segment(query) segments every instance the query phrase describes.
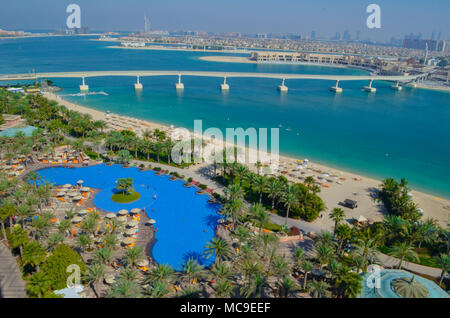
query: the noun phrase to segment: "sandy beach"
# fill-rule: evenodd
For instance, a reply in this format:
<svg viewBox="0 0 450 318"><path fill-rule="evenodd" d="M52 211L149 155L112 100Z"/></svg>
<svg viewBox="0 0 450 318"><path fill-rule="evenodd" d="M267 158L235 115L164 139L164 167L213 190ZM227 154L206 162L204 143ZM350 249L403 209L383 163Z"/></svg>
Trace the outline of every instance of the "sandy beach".
<svg viewBox="0 0 450 318"><path fill-rule="evenodd" d="M313 176L321 187L320 197L324 200L327 208L322 214L324 216L311 223L323 229L332 229L334 223L328 216L329 211L339 206L345 211L347 220L361 216L377 221L381 221L385 212L383 205L373 199L371 195L375 189L379 187L381 181L309 161L306 167L301 168L298 160L303 158L294 158L280 155L279 166L279 172L287 171L284 175L290 180L296 182L303 182L304 177ZM87 107L78 105L63 99L59 96L49 93L44 93L44 96L72 110L91 115L94 120L102 120L107 122L109 129L119 130L116 124L120 122L130 123L129 127L139 135L146 129L159 129L169 132L174 128L146 120L139 119L110 113L110 114ZM436 196L418 191L412 190L411 192L415 203L423 210L424 218L435 218L441 226L448 229L450 209L450 201ZM352 210L338 205L346 199L352 199L358 201L358 207ZM194 165L191 169L201 169L203 165ZM127 129L126 125L120 129Z"/></svg>
<svg viewBox="0 0 450 318"><path fill-rule="evenodd" d="M170 51L176 51L197 52L203 52L224 53L249 53L246 51L237 51L237 52L233 50L205 50L199 49L181 48L173 47L173 48L165 46L155 45L151 45L143 47L127 47L115 45L113 46L108 46L108 48L121 49L143 50L149 50Z"/></svg>

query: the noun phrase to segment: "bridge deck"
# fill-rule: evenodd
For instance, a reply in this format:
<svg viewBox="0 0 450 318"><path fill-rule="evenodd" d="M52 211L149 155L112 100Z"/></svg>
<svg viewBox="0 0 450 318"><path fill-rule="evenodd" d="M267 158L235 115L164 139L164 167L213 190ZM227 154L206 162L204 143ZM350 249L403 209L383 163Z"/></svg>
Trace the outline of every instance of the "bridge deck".
<svg viewBox="0 0 450 318"><path fill-rule="evenodd" d="M344 81L373 80L388 81L410 81L425 76L424 74L407 76L387 76L365 75L360 76L352 75L331 75L309 74L291 74L269 73L259 73L255 72L251 73L237 72L220 72L198 71L153 71L138 70L134 71L95 71L73 72L56 72L29 74L10 74L0 75L0 81L27 80L35 80L41 78L81 78L117 76L130 77L173 76L190 76L228 78L257 78L286 79L294 79Z"/></svg>

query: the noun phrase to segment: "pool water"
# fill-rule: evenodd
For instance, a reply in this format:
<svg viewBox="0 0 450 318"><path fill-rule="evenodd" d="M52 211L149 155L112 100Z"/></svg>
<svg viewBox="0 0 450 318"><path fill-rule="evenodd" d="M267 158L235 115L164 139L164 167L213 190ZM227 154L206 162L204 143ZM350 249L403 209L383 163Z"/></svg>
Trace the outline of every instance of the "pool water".
<svg viewBox="0 0 450 318"><path fill-rule="evenodd" d="M5 137L13 137L17 134L19 133L23 133L26 136L32 136L33 132L37 129L35 127L31 126L26 126L28 127L20 128L10 128L4 131L0 132L0 136Z"/></svg>
<svg viewBox="0 0 450 318"><path fill-rule="evenodd" d="M370 273L366 273L363 277L363 287L361 293L360 298L401 298L403 297L396 293L392 287L392 282L399 278L412 278L413 274L403 270L380 270L380 277L381 279L380 284L380 288L377 289L369 287L368 282L373 281L373 277ZM417 275L414 275L415 279L422 284L428 289L429 293L428 298L449 298L449 295L434 282Z"/></svg>
<svg viewBox="0 0 450 318"><path fill-rule="evenodd" d="M196 187L186 188L182 180L170 181L167 175L157 176L154 171L141 171L136 167L125 168L119 165L108 166L103 164L89 167L77 168L67 168L61 167L49 168L38 171L42 179L57 185L74 184L79 180L84 180L83 186L101 189L93 201L98 208L109 212L117 212L122 209L129 210L133 208L145 209L149 218L157 220L154 226L157 230L155 234L156 242L153 247L152 254L155 261L161 264L170 264L175 270L180 270L183 263L190 258L194 258L207 267L214 262L215 257L206 258L203 254L206 243L214 237L216 227L221 216L217 212L221 207L217 204L208 204L209 197L205 195L198 195ZM134 188L141 196L137 201L125 204L115 203L110 199L115 190L115 184L118 179L132 177Z"/></svg>

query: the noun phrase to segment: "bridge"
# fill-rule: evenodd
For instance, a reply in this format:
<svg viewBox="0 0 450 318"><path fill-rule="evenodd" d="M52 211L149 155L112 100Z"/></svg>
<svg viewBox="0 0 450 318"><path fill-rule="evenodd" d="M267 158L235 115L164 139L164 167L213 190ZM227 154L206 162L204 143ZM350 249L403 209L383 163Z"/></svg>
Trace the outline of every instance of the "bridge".
<svg viewBox="0 0 450 318"><path fill-rule="evenodd" d="M375 93L376 89L371 85L375 81L389 81L397 83L391 87L397 90L401 89L400 82L410 82L422 80L428 76L428 74L424 74L404 76L354 75L331 75L309 74L290 74L246 72L225 72L203 71L153 71L138 70L134 71L90 71L68 72L31 73L25 74L10 74L0 75L0 81L14 81L46 79L51 78L79 78L83 81L80 87L80 91L87 91L89 88L85 81L86 78L101 77L136 77L135 90L144 88L140 82L140 77L169 76L177 76L179 81L175 84L177 89L184 89L184 85L181 81L181 76L208 77L221 78L225 79L221 85L222 90L229 90L229 86L226 82L226 78L260 78L277 79L282 81L278 88L281 92L287 92L288 88L285 84L285 80L326 80L335 81L335 85L330 88L331 91L338 92L342 92L342 88L338 86L340 81L369 81L369 85L362 88L366 91Z"/></svg>

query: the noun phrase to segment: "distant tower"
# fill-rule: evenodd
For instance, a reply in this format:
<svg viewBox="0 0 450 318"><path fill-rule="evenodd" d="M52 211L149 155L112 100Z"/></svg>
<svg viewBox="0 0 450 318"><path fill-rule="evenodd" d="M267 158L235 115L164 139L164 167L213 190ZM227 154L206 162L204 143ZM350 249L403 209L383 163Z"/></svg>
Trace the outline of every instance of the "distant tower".
<svg viewBox="0 0 450 318"><path fill-rule="evenodd" d="M144 33L148 33L150 29L150 22L148 18L146 17L148 16L144 16Z"/></svg>
<svg viewBox="0 0 450 318"><path fill-rule="evenodd" d="M311 34L311 38L312 40L316 39L316 31L314 30L312 30Z"/></svg>
<svg viewBox="0 0 450 318"><path fill-rule="evenodd" d="M424 65L426 65L428 56L428 43L426 43L425 50Z"/></svg>

